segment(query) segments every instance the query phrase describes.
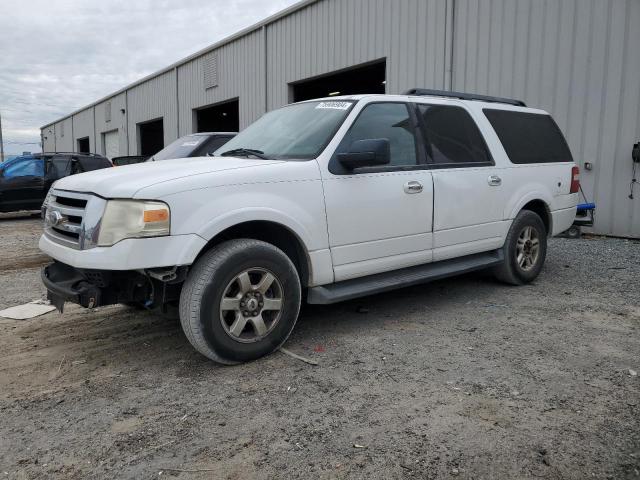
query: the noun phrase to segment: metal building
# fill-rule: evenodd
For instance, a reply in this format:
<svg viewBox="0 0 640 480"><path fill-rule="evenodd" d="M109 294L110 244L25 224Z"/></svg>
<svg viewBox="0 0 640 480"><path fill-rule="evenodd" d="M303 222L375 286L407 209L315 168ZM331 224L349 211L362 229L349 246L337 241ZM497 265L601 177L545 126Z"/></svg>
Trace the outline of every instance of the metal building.
<svg viewBox="0 0 640 480"><path fill-rule="evenodd" d="M640 0L306 0L59 120L41 128L44 151L87 150L113 156L151 153L182 135L198 131L242 129L268 110L293 101L336 93L400 93L412 87L458 90L520 99L552 113L566 135L575 158L581 166L581 180L587 197L597 203L596 233L640 237L640 183L633 198L629 198L632 176L631 149L640 139L640 22Z"/></svg>

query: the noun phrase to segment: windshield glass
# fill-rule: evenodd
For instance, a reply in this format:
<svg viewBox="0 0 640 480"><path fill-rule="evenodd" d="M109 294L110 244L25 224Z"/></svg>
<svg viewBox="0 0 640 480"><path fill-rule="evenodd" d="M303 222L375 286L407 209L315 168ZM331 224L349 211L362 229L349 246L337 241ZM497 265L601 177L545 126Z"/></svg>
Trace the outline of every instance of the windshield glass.
<svg viewBox="0 0 640 480"><path fill-rule="evenodd" d="M153 161L180 158L188 158L208 137L205 135L187 135L176 140L154 155L148 160L155 160Z"/></svg>
<svg viewBox="0 0 640 480"><path fill-rule="evenodd" d="M253 150L270 159L311 159L317 157L325 147L339 127L355 101L318 101L295 104L267 113L215 152L217 156L233 150L238 150L237 156L251 155L247 150Z"/></svg>

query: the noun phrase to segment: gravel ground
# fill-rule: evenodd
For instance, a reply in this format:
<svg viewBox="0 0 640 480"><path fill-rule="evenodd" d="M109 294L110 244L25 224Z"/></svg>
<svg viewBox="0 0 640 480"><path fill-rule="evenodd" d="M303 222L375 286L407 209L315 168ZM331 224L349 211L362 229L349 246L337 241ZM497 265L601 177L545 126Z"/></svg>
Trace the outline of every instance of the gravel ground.
<svg viewBox="0 0 640 480"><path fill-rule="evenodd" d="M207 361L190 347L175 320L122 307L107 307L89 311L69 306L64 315L53 313L28 321L0 320L0 478L307 478L457 478L640 479L640 376L640 313L640 241L588 237L581 240L552 239L544 272L533 284L517 288L500 285L484 274L469 275L332 306L306 306L286 348L320 363L315 367L280 353L238 367L221 367ZM36 251L39 219L5 218L0 218L0 244L3 250L0 272L0 308L40 298L43 293L37 266L46 260Z"/></svg>

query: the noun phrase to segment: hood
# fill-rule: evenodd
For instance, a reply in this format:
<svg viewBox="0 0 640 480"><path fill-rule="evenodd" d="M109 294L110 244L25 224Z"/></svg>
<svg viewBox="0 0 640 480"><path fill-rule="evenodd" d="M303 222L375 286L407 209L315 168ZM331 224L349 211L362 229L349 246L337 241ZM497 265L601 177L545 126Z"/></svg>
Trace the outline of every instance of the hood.
<svg viewBox="0 0 640 480"><path fill-rule="evenodd" d="M269 160L229 157L196 157L143 163L103 169L62 178L55 183L55 188L65 190L80 192L94 193L106 198L131 198L141 189L180 178L231 170L243 169L274 164L284 162L277 160Z"/></svg>

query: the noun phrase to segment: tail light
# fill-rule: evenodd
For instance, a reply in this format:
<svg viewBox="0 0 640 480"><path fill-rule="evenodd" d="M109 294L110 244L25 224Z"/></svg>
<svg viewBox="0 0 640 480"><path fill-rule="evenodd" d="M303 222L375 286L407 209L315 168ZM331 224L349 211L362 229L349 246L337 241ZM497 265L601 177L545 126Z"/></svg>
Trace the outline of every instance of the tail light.
<svg viewBox="0 0 640 480"><path fill-rule="evenodd" d="M580 188L579 173L579 167L577 166L573 166L572 168L571 179L570 192L568 193L578 193Z"/></svg>

